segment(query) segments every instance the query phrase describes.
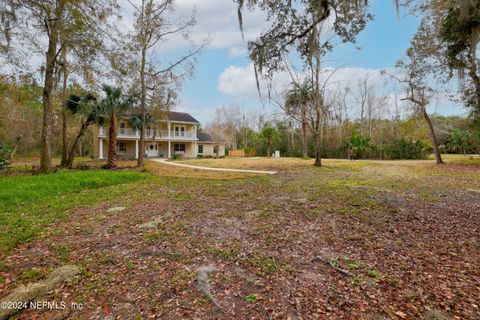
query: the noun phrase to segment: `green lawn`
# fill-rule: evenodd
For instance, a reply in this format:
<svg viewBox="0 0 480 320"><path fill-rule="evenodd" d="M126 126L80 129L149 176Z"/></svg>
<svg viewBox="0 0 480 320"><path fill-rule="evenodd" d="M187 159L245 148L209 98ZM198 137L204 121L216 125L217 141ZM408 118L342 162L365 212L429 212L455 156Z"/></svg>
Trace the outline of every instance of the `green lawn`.
<svg viewBox="0 0 480 320"><path fill-rule="evenodd" d="M92 204L107 200L111 196L128 192L129 188L129 183L148 179L150 174L133 171L88 170L86 171L62 171L55 174L31 176L13 176L0 179L0 256L14 248L18 243L30 241L39 234L46 225L65 215L66 211L79 206Z"/></svg>

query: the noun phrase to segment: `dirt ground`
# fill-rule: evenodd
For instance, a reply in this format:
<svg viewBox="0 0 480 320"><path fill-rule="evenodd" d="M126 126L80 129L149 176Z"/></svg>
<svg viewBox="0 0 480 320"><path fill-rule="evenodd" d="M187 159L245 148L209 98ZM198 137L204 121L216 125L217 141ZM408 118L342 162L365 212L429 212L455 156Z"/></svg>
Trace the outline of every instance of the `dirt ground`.
<svg viewBox="0 0 480 320"><path fill-rule="evenodd" d="M150 163L148 169L159 178L142 182L127 196L113 197L107 202L73 210L68 219L55 222L37 241L21 247L3 261L0 274L5 280L0 286L0 298L25 281L25 273L34 270L46 275L57 266L72 264L81 267L81 274L42 300L66 302L66 309L48 310L24 309L15 319L480 319L480 164L448 164L438 167L429 162L325 161L323 168L314 168L310 160L271 159L193 161L201 165L206 165L280 171L272 176L202 171ZM198 268L210 266L207 282L198 278ZM126 207L123 211L106 211L112 207ZM72 302L83 308L71 308Z"/></svg>

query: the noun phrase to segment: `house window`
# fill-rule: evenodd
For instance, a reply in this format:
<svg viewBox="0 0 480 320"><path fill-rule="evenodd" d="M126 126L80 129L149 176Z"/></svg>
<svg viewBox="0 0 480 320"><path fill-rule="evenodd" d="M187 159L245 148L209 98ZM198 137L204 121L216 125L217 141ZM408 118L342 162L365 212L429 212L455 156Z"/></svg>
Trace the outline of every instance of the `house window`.
<svg viewBox="0 0 480 320"><path fill-rule="evenodd" d="M218 150L218 146L214 146L213 149L213 153L216 154L217 154Z"/></svg>
<svg viewBox="0 0 480 320"><path fill-rule="evenodd" d="M198 145L198 152L199 154L203 154L203 145Z"/></svg>
<svg viewBox="0 0 480 320"><path fill-rule="evenodd" d="M149 136L151 135L151 126L147 126L147 131L146 129L147 134L146 132L147 136Z"/></svg>
<svg viewBox="0 0 480 320"><path fill-rule="evenodd" d="M175 126L174 128L176 138L177 137L184 137L185 135L185 126Z"/></svg>
<svg viewBox="0 0 480 320"><path fill-rule="evenodd" d="M121 122L123 123L120 123L120 134L125 134L125 127L126 129L125 123Z"/></svg>
<svg viewBox="0 0 480 320"><path fill-rule="evenodd" d="M186 153L185 152L186 149L185 144L174 144L174 152L182 153Z"/></svg>
<svg viewBox="0 0 480 320"><path fill-rule="evenodd" d="M127 151L127 143L125 142L117 142L117 151L120 153L126 153Z"/></svg>

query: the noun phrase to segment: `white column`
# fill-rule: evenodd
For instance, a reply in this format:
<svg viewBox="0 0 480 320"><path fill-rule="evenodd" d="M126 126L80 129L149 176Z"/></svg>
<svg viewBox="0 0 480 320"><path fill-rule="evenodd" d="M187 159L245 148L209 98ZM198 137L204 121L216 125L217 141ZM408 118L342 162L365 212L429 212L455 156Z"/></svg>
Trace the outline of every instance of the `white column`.
<svg viewBox="0 0 480 320"><path fill-rule="evenodd" d="M197 155L197 149L198 151L197 147L197 143L195 140L194 145L194 156L196 159Z"/></svg>
<svg viewBox="0 0 480 320"><path fill-rule="evenodd" d="M99 159L102 160L104 159L103 152L103 139L99 139Z"/></svg>
<svg viewBox="0 0 480 320"><path fill-rule="evenodd" d="M171 125L169 121L167 125L168 125L168 138L172 137L171 136L170 129L171 131Z"/></svg>
<svg viewBox="0 0 480 320"><path fill-rule="evenodd" d="M194 137L192 138L196 139L197 137L197 126L195 123L194 128Z"/></svg>
<svg viewBox="0 0 480 320"><path fill-rule="evenodd" d="M171 158L171 141L168 141L168 158Z"/></svg>
<svg viewBox="0 0 480 320"><path fill-rule="evenodd" d="M139 153L139 141L137 140L135 140L136 144L135 154L135 158L138 159Z"/></svg>

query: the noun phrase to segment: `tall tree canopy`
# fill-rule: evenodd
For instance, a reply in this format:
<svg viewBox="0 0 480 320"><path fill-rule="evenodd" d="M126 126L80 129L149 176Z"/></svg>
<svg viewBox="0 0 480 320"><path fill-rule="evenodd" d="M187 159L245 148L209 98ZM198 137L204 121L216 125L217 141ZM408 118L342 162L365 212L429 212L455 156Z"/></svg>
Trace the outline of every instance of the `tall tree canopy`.
<svg viewBox="0 0 480 320"><path fill-rule="evenodd" d="M478 116L480 113L480 78L477 55L477 47L480 40L480 0L458 0L456 1L448 1L448 12L442 22L440 36L447 46L445 53L449 67L459 71L462 79L464 73L467 73L470 80L464 92L466 105ZM441 6L441 1L437 6Z"/></svg>
<svg viewBox="0 0 480 320"><path fill-rule="evenodd" d="M66 46L71 47L73 39L83 39L77 42L86 42L84 35L88 29L95 29L93 34L98 33L98 24L105 19L114 7L114 2L107 0L53 0L47 1L25 0L9 0L9 8L13 9L19 26L18 38L23 40L28 39L27 43L37 48L41 53L45 52L44 63L42 67L44 74L43 94L42 98L43 116L40 167L41 172L49 172L51 165L51 145L53 121L53 94L58 81L57 71L60 64L60 54Z"/></svg>
<svg viewBox="0 0 480 320"><path fill-rule="evenodd" d="M333 45L330 40L323 42L320 48L315 48L317 42L313 38L315 28L324 21L330 21L333 32L346 42L354 42L357 34L361 31L372 17L368 12L368 0L300 0L296 1L286 0L236 0L238 7L238 14L240 27L243 31L243 23L242 10L246 7L251 10L258 8L266 12L268 21L270 25L257 39L248 43L249 54L256 67L256 71L262 73L267 77L284 68L283 55L293 48L302 56L310 56L314 50L328 51L332 49Z"/></svg>

